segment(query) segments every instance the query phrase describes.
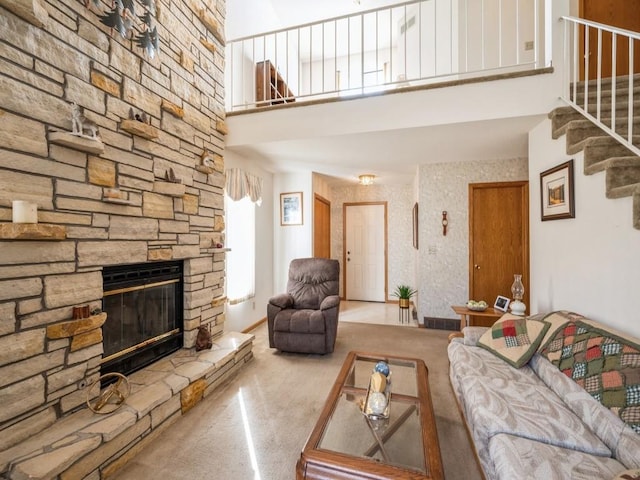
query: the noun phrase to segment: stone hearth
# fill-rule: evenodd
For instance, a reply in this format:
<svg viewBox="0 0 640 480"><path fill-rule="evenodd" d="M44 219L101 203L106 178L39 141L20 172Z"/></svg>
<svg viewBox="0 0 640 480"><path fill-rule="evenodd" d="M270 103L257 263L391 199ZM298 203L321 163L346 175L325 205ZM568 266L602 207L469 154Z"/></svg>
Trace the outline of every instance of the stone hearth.
<svg viewBox="0 0 640 480"><path fill-rule="evenodd" d="M16 446L0 453L0 471L6 472L2 478L13 479L46 479L58 477L62 480L72 480L86 478L98 479L107 477L116 471L151 440L237 372L252 356L253 334L228 333L218 338L211 349L197 352L193 349L184 349L130 376L131 394L122 407L108 415L95 414L88 409L83 409L64 418ZM50 412L40 416L43 424L48 416L52 421L56 416Z"/></svg>

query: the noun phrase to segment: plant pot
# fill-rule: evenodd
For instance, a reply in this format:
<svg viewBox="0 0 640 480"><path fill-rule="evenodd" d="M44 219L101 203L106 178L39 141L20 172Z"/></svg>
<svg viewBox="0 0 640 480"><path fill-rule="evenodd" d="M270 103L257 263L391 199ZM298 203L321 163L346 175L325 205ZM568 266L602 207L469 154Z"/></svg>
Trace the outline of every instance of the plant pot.
<svg viewBox="0 0 640 480"><path fill-rule="evenodd" d="M410 306L410 299L400 298L399 301L399 307L402 308L409 308Z"/></svg>

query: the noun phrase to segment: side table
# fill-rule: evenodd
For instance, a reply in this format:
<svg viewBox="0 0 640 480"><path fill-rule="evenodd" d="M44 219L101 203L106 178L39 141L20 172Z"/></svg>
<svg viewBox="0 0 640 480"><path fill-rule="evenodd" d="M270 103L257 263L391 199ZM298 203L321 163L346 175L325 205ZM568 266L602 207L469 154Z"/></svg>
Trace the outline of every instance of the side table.
<svg viewBox="0 0 640 480"><path fill-rule="evenodd" d="M502 316L505 313L495 309L491 307L487 307L487 309L483 311L476 311L468 309L466 306L452 306L452 308L456 314L460 315L460 331L466 326L470 326L470 316L474 316L487 317L492 318L496 320Z"/></svg>

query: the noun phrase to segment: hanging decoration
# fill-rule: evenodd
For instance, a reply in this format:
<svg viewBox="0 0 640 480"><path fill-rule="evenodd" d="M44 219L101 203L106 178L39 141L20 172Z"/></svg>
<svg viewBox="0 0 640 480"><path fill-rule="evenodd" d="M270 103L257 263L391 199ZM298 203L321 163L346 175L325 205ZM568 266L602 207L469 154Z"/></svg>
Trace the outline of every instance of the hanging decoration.
<svg viewBox="0 0 640 480"><path fill-rule="evenodd" d="M143 12L139 15L136 15L136 0L113 0L113 5L111 10L102 13L99 17L101 23L111 28L120 34L123 38L132 40L135 44L142 49L149 58L153 59L160 50L160 45L157 27L154 23L156 12L156 5L155 0L140 0ZM91 0L93 4L96 8L100 8L101 1L97 0ZM85 6L89 7L89 0L85 0Z"/></svg>

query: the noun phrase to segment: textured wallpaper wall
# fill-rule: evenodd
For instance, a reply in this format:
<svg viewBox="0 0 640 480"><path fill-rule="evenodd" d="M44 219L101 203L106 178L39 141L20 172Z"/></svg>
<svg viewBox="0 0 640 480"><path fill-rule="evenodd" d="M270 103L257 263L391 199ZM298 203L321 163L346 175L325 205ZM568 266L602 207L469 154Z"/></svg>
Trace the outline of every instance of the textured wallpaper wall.
<svg viewBox="0 0 640 480"><path fill-rule="evenodd" d="M457 318L450 305L467 303L468 297L469 276L468 275L469 249L468 184L476 183L528 180L527 159L508 159L477 162L462 162L420 165L419 170L419 224L420 246L418 258L417 275L419 288L418 303L418 314L420 321L424 317ZM441 223L443 210L447 210L449 222L447 235L443 237Z"/></svg>
<svg viewBox="0 0 640 480"><path fill-rule="evenodd" d="M344 272L343 257L343 203L374 202L387 201L387 223L388 239L387 243L388 257L387 298L393 300L389 295L399 283L406 283L417 287L415 259L415 251L412 244L412 210L413 206L412 185L395 185L391 186L381 185L364 186L354 185L355 186L335 187L331 189L331 202L332 258L338 259L341 264L341 272ZM340 295L343 291L341 281Z"/></svg>

